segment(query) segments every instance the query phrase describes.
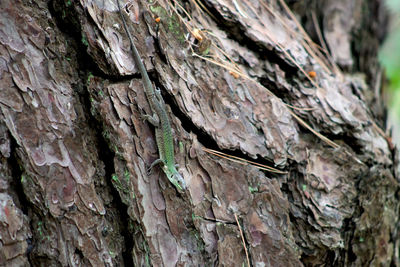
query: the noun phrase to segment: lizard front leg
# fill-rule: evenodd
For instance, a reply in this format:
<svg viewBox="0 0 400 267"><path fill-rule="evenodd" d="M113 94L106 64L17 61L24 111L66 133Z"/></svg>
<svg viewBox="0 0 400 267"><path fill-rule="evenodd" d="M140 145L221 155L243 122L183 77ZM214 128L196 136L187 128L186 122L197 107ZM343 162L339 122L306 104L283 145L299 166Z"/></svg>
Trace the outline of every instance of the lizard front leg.
<svg viewBox="0 0 400 267"><path fill-rule="evenodd" d="M155 127L159 127L160 123L159 117L158 117L156 113L155 112L152 116L147 114L140 115L143 120L147 120L149 123Z"/></svg>

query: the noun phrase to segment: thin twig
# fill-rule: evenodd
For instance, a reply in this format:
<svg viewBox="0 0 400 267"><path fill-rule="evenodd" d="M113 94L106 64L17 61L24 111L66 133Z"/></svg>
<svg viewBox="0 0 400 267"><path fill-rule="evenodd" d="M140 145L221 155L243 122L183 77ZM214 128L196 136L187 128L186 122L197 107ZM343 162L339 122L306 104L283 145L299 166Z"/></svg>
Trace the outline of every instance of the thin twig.
<svg viewBox="0 0 400 267"><path fill-rule="evenodd" d="M316 15L314 11L312 11L311 14L314 26L315 29L320 42L322 46L322 50L326 55L329 62L335 71L336 75L342 77L341 71L334 61L331 55L323 38L322 33L317 20Z"/></svg>
<svg viewBox="0 0 400 267"><path fill-rule="evenodd" d="M248 254L247 249L245 242L244 236L242 231L241 228L240 224L237 217L236 213L234 213L234 216L237 224L239 228L240 234L242 239L243 245L245 251L248 267L250 267L250 262Z"/></svg>
<svg viewBox="0 0 400 267"><path fill-rule="evenodd" d="M272 172L282 174L287 174L287 172L286 171L282 171L266 165L251 161L238 157L232 155L226 154L222 152L206 148L202 148L202 150L208 153L212 154L216 156L230 160L244 165L252 165L260 169L261 169Z"/></svg>

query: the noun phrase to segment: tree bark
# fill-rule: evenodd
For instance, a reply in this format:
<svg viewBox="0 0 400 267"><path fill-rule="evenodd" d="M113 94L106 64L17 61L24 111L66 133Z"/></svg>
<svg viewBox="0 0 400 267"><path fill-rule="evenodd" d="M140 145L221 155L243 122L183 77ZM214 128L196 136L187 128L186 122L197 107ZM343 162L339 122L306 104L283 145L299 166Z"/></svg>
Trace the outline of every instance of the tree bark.
<svg viewBox="0 0 400 267"><path fill-rule="evenodd" d="M382 99L382 71L377 60L377 50L386 32L387 16L382 1L288 1L289 7L282 1L121 1L132 35L153 82L162 92L173 128L176 161L189 189L179 194L158 166L148 173L149 165L159 157L152 127L141 118L150 111L115 1L72 0L58 1L1 0L0 5L0 170L0 265L15 266L245 266L249 263L253 266L399 266L399 159L385 128L386 111ZM208 148L277 169L280 173L213 155Z"/></svg>

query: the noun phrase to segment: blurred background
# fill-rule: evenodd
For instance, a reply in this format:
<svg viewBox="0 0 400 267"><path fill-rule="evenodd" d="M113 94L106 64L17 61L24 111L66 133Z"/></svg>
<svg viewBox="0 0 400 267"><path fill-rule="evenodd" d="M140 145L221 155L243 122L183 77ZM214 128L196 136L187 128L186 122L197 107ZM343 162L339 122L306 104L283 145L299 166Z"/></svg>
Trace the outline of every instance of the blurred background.
<svg viewBox="0 0 400 267"><path fill-rule="evenodd" d="M392 133L393 141L399 150L400 144L400 0L386 0L387 7L391 14L391 19L389 32L379 54L379 59L382 65L384 66L388 83L384 91L389 110L389 129L392 128Z"/></svg>

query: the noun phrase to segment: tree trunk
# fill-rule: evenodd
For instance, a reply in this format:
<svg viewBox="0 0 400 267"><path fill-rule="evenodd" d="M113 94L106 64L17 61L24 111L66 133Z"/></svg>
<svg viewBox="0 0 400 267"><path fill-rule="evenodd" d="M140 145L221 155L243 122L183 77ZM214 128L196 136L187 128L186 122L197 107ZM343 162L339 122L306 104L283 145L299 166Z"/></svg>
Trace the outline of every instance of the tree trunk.
<svg viewBox="0 0 400 267"><path fill-rule="evenodd" d="M248 266L390 266L399 266L399 162L390 139L385 133L386 112L381 99L382 71L377 61L377 49L385 34L387 16L381 0L361 1L288 1L289 7L282 1L121 1L128 26L152 80L162 93L173 129L176 163L189 188L182 193L178 192L159 167L147 170L158 156L153 127L141 119L150 110L115 1L70 0L46 1L0 0L0 136L0 169L0 264L10 266ZM259 168L248 160L274 169ZM219 152L236 157L220 156Z"/></svg>

